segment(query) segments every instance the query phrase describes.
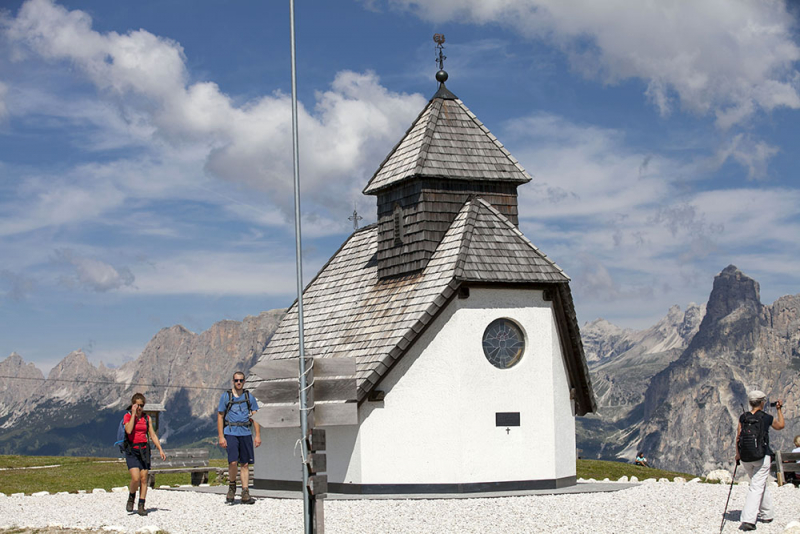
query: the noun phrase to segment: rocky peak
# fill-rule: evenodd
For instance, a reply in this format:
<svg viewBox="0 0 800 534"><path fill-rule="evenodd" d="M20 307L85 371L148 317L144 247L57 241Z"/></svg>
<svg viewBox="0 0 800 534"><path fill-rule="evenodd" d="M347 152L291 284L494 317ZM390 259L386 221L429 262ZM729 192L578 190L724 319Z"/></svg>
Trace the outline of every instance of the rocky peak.
<svg viewBox="0 0 800 534"><path fill-rule="evenodd" d="M53 368L48 375L48 380L57 379L63 379L80 377L86 378L94 374L96 370L93 365L89 362L85 353L80 349L70 353L55 366Z"/></svg>
<svg viewBox="0 0 800 534"><path fill-rule="evenodd" d="M718 321L739 310L743 310L748 315L760 314L761 308L759 283L743 273L733 265L729 265L714 279L713 288L707 305L706 318L712 322Z"/></svg>
<svg viewBox="0 0 800 534"><path fill-rule="evenodd" d="M15 409L41 387L44 377L43 373L31 363L26 364L21 356L13 351L10 356L0 362L0 375L11 378L0 378L0 419Z"/></svg>
<svg viewBox="0 0 800 534"><path fill-rule="evenodd" d="M40 370L32 363L26 364L22 357L17 352L12 352L7 358L0 363L0 374L7 376L33 378L44 378L44 376Z"/></svg>
<svg viewBox="0 0 800 534"><path fill-rule="evenodd" d="M697 332L706 313L706 306L702 305L700 306L693 302L688 305L683 317L683 320L679 328L679 334L689 342Z"/></svg>
<svg viewBox="0 0 800 534"><path fill-rule="evenodd" d="M713 287L706 308L706 313L685 357L693 355L701 357L708 354L718 353L723 349L744 354L740 349L743 346L753 346L762 326L766 323L765 311L760 301L759 286L757 282L740 271L734 265L730 265L714 278ZM706 351L701 349L714 347L714 351Z"/></svg>
<svg viewBox="0 0 800 534"><path fill-rule="evenodd" d="M0 362L0 365L6 364L10 366L12 365L17 366L21 365L25 362L20 355L16 352L12 352L3 362Z"/></svg>
<svg viewBox="0 0 800 534"><path fill-rule="evenodd" d="M584 347L586 358L588 363L604 361L620 354L629 348L629 344L626 340L629 335L632 331L620 327L602 318L599 318L591 322L585 324L581 329L581 335Z"/></svg>

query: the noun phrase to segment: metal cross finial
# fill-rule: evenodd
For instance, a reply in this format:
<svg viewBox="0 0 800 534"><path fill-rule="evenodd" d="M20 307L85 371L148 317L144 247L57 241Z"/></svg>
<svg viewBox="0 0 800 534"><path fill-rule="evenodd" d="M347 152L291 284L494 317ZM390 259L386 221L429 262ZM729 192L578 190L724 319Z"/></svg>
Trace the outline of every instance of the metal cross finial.
<svg viewBox="0 0 800 534"><path fill-rule="evenodd" d="M349 217L347 219L353 222L354 231L358 229L358 221L359 221L363 219L363 217L359 216L354 206L354 209L353 214Z"/></svg>
<svg viewBox="0 0 800 534"><path fill-rule="evenodd" d="M444 59L448 59L443 53L445 38L444 34L437 33L433 35L433 40L437 43L435 48L438 52L438 57L435 59L438 63L439 70L443 70Z"/></svg>

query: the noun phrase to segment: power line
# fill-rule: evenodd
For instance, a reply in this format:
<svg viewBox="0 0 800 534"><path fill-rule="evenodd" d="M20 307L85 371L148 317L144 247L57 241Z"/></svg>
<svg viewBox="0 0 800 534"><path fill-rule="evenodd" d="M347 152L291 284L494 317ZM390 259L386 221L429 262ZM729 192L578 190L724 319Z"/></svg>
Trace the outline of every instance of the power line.
<svg viewBox="0 0 800 534"><path fill-rule="evenodd" d="M141 383L128 383L111 381L89 380L63 379L52 378L19 377L8 375L0 375L0 379L39 381L63 382L79 384L112 385L127 387L131 387L168 388L194 389L207 390L220 390L224 391L230 389L226 387L198 386L194 385L177 385L165 384L165 385Z"/></svg>

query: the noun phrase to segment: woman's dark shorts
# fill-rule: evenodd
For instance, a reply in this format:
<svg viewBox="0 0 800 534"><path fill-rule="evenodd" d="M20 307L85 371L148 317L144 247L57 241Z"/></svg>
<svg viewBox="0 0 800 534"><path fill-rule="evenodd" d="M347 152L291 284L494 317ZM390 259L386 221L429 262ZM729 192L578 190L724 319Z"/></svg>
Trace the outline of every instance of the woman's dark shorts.
<svg viewBox="0 0 800 534"><path fill-rule="evenodd" d="M141 470L148 470L151 468L150 453L149 446L139 446L138 445L133 448L128 449L125 454L126 462L128 469L137 468Z"/></svg>

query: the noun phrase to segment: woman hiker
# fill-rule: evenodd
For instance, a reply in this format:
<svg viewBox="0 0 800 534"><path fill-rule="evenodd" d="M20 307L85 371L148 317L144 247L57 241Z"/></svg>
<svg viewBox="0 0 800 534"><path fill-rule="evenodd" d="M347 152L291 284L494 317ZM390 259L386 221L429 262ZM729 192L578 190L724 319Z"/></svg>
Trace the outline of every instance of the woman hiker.
<svg viewBox="0 0 800 534"><path fill-rule="evenodd" d="M126 435L125 455L127 466L131 475L131 480L129 486L129 496L126 506L127 512L133 512L137 486L139 490L138 514L143 516L147 515L145 504L147 489L148 474L151 464L151 455L148 440L148 435L158 449L162 460L167 459L159 440L150 422L150 417L143 413L143 408L145 404L145 398L143 394L137 393L132 396L130 411L124 415L123 421Z"/></svg>

